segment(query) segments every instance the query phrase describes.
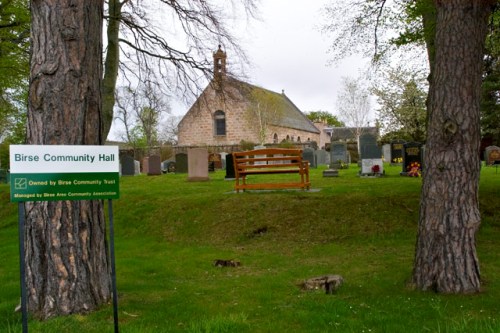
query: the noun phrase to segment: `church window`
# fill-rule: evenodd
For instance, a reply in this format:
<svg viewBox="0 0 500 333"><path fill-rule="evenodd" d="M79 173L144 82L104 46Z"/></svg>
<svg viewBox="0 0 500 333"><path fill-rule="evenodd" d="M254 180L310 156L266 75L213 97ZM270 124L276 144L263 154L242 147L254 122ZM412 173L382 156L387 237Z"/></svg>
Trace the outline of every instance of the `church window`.
<svg viewBox="0 0 500 333"><path fill-rule="evenodd" d="M223 111L219 110L214 113L214 131L216 136L222 136L226 135L226 123L225 114Z"/></svg>
<svg viewBox="0 0 500 333"><path fill-rule="evenodd" d="M278 138L278 134L276 133L274 133L273 138L273 143L278 143L279 142Z"/></svg>

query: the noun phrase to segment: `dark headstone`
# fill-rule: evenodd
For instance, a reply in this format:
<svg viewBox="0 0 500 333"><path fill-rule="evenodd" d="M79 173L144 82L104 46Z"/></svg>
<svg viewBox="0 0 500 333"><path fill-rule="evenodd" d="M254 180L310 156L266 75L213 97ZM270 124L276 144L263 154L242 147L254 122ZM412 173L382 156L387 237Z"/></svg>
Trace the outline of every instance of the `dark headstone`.
<svg viewBox="0 0 500 333"><path fill-rule="evenodd" d="M161 175L161 167L160 156L158 155L151 155L153 156L149 156L149 167L147 175Z"/></svg>
<svg viewBox="0 0 500 333"><path fill-rule="evenodd" d="M423 151L422 144L417 142L411 142L403 144L403 162L401 175L407 175L411 168L412 163L418 163L422 172L423 168Z"/></svg>
<svg viewBox="0 0 500 333"><path fill-rule="evenodd" d="M121 162L121 172L122 176L134 176L135 174L135 165L134 158L128 155L126 155L122 157Z"/></svg>
<svg viewBox="0 0 500 333"><path fill-rule="evenodd" d="M316 159L315 158L315 150L311 148L305 148L302 153L302 157L304 161L308 161L310 165L310 167L315 168L317 167Z"/></svg>
<svg viewBox="0 0 500 333"><path fill-rule="evenodd" d="M327 165L329 164L328 157L328 152L325 152L327 151L323 149L321 150L316 150L315 152L315 156L317 164L318 165Z"/></svg>
<svg viewBox="0 0 500 333"><path fill-rule="evenodd" d="M391 151L391 164L401 164L403 161L403 153L405 141L401 140L395 140L397 141L393 141L390 143Z"/></svg>
<svg viewBox="0 0 500 333"><path fill-rule="evenodd" d="M377 159L382 158L382 152L380 148L377 143L377 138L375 134L369 133L365 133L360 136L359 140L360 150L361 155L360 158L361 160L366 159Z"/></svg>
<svg viewBox="0 0 500 333"><path fill-rule="evenodd" d="M485 152L484 157L486 165L491 165L500 164L500 147L494 146L489 146L485 148Z"/></svg>
<svg viewBox="0 0 500 333"><path fill-rule="evenodd" d="M342 164L348 165L349 161L348 160L347 146L345 142L335 141L337 142L332 142L330 146L330 154L331 158L330 167L334 169L340 169Z"/></svg>
<svg viewBox="0 0 500 333"><path fill-rule="evenodd" d="M175 155L176 169L176 173L187 173L188 171L188 155L185 153L179 153Z"/></svg>
<svg viewBox="0 0 500 333"><path fill-rule="evenodd" d="M231 179L235 179L235 174L233 155L231 154L227 154L226 157L226 174L225 179L229 180Z"/></svg>

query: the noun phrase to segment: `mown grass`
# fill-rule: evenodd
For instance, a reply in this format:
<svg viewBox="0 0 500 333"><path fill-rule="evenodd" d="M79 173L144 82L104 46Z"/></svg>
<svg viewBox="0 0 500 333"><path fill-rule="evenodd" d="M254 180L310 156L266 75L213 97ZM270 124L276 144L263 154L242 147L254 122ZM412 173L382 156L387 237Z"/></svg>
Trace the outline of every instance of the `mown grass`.
<svg viewBox="0 0 500 333"><path fill-rule="evenodd" d="M386 166L386 178L358 178L356 166L340 171L339 178L322 178L322 168L312 170L311 176L314 192L282 191L234 194L232 181L226 181L222 171L211 174L209 182L187 182L186 174L130 177L121 179L121 198L114 203L120 331L131 332L500 332L500 176L494 168L482 168L480 191L480 207L483 220L477 243L482 273L483 291L476 295L443 295L413 291L406 287L412 269L420 192L421 179L400 177L398 167ZM19 282L17 228L17 206L9 202L8 186L0 185L0 284L0 332L21 332L20 314L12 311L19 301ZM112 306L106 306L88 315L75 315L40 322L29 320L30 332L113 332ZM335 295L301 291L298 285L303 279L324 274L341 274L345 283ZM233 259L241 261L242 266L234 268L217 268L212 265L213 259Z"/></svg>

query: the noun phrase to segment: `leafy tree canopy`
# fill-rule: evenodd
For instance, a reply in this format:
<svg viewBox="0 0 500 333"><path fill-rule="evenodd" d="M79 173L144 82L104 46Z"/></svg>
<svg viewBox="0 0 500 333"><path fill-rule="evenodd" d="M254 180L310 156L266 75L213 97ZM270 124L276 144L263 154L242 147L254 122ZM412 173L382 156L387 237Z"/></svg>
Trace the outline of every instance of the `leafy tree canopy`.
<svg viewBox="0 0 500 333"><path fill-rule="evenodd" d="M313 122L323 122L330 126L335 127L345 127L345 123L339 120L336 116L332 114L327 111L309 111L311 112L306 112L306 116Z"/></svg>

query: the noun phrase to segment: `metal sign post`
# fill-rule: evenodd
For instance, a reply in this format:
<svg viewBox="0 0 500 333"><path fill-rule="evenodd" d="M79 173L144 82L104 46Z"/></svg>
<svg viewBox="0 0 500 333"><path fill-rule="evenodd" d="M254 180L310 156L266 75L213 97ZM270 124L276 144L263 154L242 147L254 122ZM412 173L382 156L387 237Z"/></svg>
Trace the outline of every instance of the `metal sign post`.
<svg viewBox="0 0 500 333"><path fill-rule="evenodd" d="M24 246L24 239L25 217L25 213L24 202L18 202L18 206L19 238L19 242L20 264L20 274L21 296L21 300L22 322L22 333L28 333L27 313L26 284L25 264L24 259L25 255Z"/></svg>

